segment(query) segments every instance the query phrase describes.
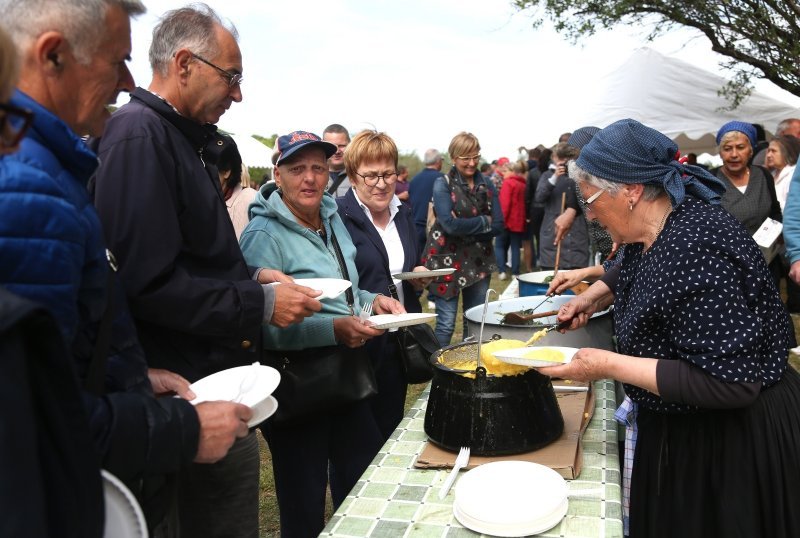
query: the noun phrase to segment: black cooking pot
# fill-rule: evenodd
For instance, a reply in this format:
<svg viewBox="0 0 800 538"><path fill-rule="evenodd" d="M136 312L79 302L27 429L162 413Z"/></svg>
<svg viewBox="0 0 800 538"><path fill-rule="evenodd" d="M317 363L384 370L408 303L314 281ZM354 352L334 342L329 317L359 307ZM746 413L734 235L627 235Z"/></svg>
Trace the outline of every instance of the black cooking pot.
<svg viewBox="0 0 800 538"><path fill-rule="evenodd" d="M564 422L550 379L532 368L521 374L510 376L488 375L482 366L474 370L475 378L463 377L463 370L455 370L446 366L448 354L454 352L461 358L478 356L478 343L468 342L446 347L431 355L434 372L425 418L424 429L430 440L445 449L457 451L463 446L470 446L472 455L488 456L521 453L538 449L558 439L563 432ZM444 355L445 364L440 361Z"/></svg>

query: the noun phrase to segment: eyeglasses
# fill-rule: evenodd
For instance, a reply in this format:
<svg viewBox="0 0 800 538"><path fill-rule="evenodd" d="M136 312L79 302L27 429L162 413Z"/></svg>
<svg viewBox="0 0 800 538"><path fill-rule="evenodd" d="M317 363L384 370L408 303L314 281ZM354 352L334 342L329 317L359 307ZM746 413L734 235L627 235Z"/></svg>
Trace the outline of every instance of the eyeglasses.
<svg viewBox="0 0 800 538"><path fill-rule="evenodd" d="M378 185L379 180L383 180L386 185L394 183L397 179L398 175L396 171L392 172L388 172L381 175L370 173L363 175L357 172L356 171L356 175L363 179L366 185L370 186L370 187Z"/></svg>
<svg viewBox="0 0 800 538"><path fill-rule="evenodd" d="M583 207L584 211L592 209L590 205L599 198L601 194L605 192L605 189L601 189L596 192L586 199L583 198L581 191L576 186L576 190L579 201Z"/></svg>
<svg viewBox="0 0 800 538"><path fill-rule="evenodd" d="M3 114L0 118L0 141L5 148L14 148L20 143L31 124L33 119L33 112L29 110L20 108L9 104L0 103L0 110Z"/></svg>
<svg viewBox="0 0 800 538"><path fill-rule="evenodd" d="M237 85L241 85L243 81L243 75L239 73L231 72L223 69L202 57L192 52L189 53L196 59L204 63L218 71L223 78L227 81L230 88L232 88Z"/></svg>
<svg viewBox="0 0 800 538"><path fill-rule="evenodd" d="M455 158L459 160L466 163L472 161L476 163L479 163L481 158L481 154L477 154L473 156L460 156Z"/></svg>

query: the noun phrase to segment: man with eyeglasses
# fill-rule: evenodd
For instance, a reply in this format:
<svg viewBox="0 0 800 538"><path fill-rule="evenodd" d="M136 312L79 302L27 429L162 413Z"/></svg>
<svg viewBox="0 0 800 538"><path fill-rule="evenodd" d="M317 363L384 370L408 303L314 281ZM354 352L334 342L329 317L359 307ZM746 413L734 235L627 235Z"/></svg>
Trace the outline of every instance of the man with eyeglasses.
<svg viewBox="0 0 800 538"><path fill-rule="evenodd" d="M339 124L330 124L323 132L322 137L323 141L329 142L337 146L337 152L328 159L329 175L329 182L326 191L335 198L343 196L347 193L351 186L345 170L344 152L351 140L349 133L346 128Z"/></svg>
<svg viewBox="0 0 800 538"><path fill-rule="evenodd" d="M260 360L262 324L269 323L282 327L297 322L321 308L315 291L293 284L282 272L246 266L222 197L215 161L220 139L214 125L233 103L242 101L242 61L236 29L203 3L167 12L155 28L149 54L153 75L149 88L135 88L130 101L113 115L98 146L100 164L95 181L95 202L112 249L116 253L131 308L150 365L172 369L192 382L216 372ZM254 537L258 534L259 451L256 436L254 432L236 442L224 459L213 465L192 465L182 473L178 499L178 517L181 536L193 537L229 536Z"/></svg>

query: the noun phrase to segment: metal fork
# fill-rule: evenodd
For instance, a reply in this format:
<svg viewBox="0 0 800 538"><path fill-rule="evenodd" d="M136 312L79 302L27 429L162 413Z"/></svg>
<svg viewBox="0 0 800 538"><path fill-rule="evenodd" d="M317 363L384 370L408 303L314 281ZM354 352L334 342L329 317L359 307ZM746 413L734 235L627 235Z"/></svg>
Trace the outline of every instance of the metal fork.
<svg viewBox="0 0 800 538"><path fill-rule="evenodd" d="M455 462L452 470L439 492L439 499L444 499L447 495L453 484L459 471L468 465L470 454L470 447L465 446L461 448Z"/></svg>
<svg viewBox="0 0 800 538"><path fill-rule="evenodd" d="M361 310L359 314L359 319L363 320L367 320L368 319L372 316L373 305L372 301L371 303L365 304L363 305Z"/></svg>

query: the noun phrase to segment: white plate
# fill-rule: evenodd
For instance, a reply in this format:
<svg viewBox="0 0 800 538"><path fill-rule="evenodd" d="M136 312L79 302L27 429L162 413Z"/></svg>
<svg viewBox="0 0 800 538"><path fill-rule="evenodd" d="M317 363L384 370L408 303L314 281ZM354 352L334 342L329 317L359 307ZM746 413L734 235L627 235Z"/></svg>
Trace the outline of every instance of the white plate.
<svg viewBox="0 0 800 538"><path fill-rule="evenodd" d="M252 373L253 365L247 365L224 370L201 379L190 385L191 390L196 394L196 399L189 401L194 405L207 401L214 401L218 400L231 401L237 398L243 379ZM254 386L241 396L241 403L255 409L255 407L269 397L277 387L280 381L280 373L274 368L258 364L256 368L256 378Z"/></svg>
<svg viewBox="0 0 800 538"><path fill-rule="evenodd" d="M480 533L497 536L527 536L541 533L555 526L563 519L568 507L567 487L563 478L550 468L532 462L514 461L498 461L481 465L465 473L459 480L456 487L453 512L457 520L466 527Z"/></svg>
<svg viewBox="0 0 800 538"><path fill-rule="evenodd" d="M248 423L248 428L253 428L266 420L276 412L278 407L278 401L272 396L270 396L258 404L251 407L253 411L253 415L251 419Z"/></svg>
<svg viewBox="0 0 800 538"><path fill-rule="evenodd" d="M425 323L437 317L437 314L419 313L406 313L404 314L382 314L369 317L368 321L372 322L375 329L388 329Z"/></svg>
<svg viewBox="0 0 800 538"><path fill-rule="evenodd" d="M403 272L392 275L392 277L398 280L407 280L421 278L432 278L449 275L455 272L455 268L444 268L440 269L436 269L424 271L413 272Z"/></svg>
<svg viewBox="0 0 800 538"><path fill-rule="evenodd" d="M148 538L148 533L146 521L141 508L133 494L117 477L105 470L101 470L103 484L105 507L105 519L104 538Z"/></svg>
<svg viewBox="0 0 800 538"><path fill-rule="evenodd" d="M571 347L545 346L540 346L538 347L525 347L498 351L492 354L499 360L511 364L536 368L568 364L579 349ZM534 353L538 350L543 350L545 349L559 351L564 355L564 360L560 362L549 361L532 358L526 358L526 356Z"/></svg>
<svg viewBox="0 0 800 538"><path fill-rule="evenodd" d="M305 279L295 279L293 283L314 289L322 291L322 294L315 299L335 298L342 293L352 285L350 281L342 279L332 278L309 278Z"/></svg>

